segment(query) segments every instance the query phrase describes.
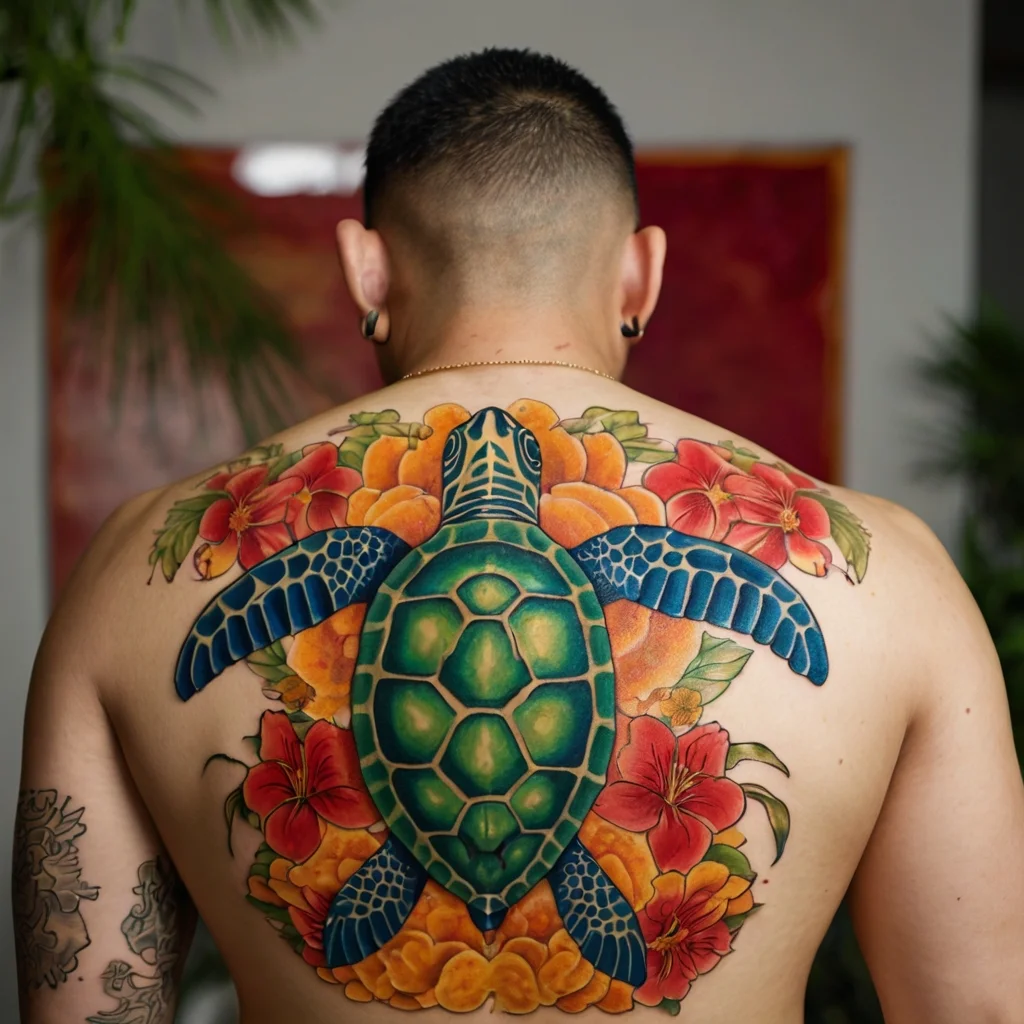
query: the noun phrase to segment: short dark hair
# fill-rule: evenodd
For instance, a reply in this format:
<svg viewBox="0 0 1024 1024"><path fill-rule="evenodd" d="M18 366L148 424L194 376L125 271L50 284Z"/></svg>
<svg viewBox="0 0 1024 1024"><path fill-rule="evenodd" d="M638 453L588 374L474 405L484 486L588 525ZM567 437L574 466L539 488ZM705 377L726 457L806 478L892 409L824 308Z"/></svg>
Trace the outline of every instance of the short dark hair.
<svg viewBox="0 0 1024 1024"><path fill-rule="evenodd" d="M565 191L582 182L602 180L627 195L638 210L633 148L622 119L603 91L563 61L525 49L490 49L446 61L426 71L397 95L377 118L368 143L364 189L364 215L368 227L378 221L384 198L393 187L431 178L462 189L473 187L518 203L533 190L550 196L552 189Z"/></svg>

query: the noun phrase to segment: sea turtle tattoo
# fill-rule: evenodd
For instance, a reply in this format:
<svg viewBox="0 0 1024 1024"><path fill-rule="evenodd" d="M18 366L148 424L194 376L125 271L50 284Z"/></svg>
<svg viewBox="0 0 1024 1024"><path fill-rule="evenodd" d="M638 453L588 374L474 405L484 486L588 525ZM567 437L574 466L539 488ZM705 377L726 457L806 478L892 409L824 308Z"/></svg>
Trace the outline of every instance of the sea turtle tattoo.
<svg viewBox="0 0 1024 1024"><path fill-rule="evenodd" d="M582 822L605 783L615 738L615 677L603 608L622 599L668 615L708 623L749 635L819 686L827 678L828 662L821 631L803 598L775 570L741 550L656 525L617 526L566 551L538 527L542 451L533 433L499 408L485 408L451 431L443 453L442 526L415 549L387 530L373 526L339 527L312 534L252 568L213 599L199 616L181 650L175 677L177 693L188 700L229 666L282 638L310 628L352 603L368 604L352 686L352 730L366 787L389 830L387 840L335 894L321 936L328 967L358 963L393 939L405 923L429 878L466 903L471 919L486 936L499 928L508 910L543 878L550 883L565 929L597 970L633 986L645 982L647 948L633 909L578 837Z"/></svg>

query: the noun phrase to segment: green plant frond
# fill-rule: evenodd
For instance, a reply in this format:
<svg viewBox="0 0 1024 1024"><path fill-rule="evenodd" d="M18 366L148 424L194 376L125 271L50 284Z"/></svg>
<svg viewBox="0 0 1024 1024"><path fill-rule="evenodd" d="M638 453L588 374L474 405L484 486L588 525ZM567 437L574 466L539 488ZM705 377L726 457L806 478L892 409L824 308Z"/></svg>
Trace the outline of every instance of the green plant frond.
<svg viewBox="0 0 1024 1024"><path fill-rule="evenodd" d="M112 396L117 404L127 382L138 378L151 396L173 379L176 365L188 368L196 394L202 394L202 381L224 380L248 438L283 425L288 408L282 383L295 360L294 342L274 303L225 250L211 224L228 226L230 205L187 172L161 138L153 120L131 102L107 96L93 84L82 85L69 75L55 89L50 154L52 168L45 191L46 214L55 222L70 223L76 228L70 251L80 267L78 307L98 321L94 334L112 371ZM128 136L155 144L146 150L129 145ZM261 363L273 357L273 373Z"/></svg>
<svg viewBox="0 0 1024 1024"><path fill-rule="evenodd" d="M212 91L202 81L158 63L133 58L104 66L103 72L109 78L126 82L159 97L170 105L190 115L197 115L201 109L186 93L186 89L209 95Z"/></svg>
<svg viewBox="0 0 1024 1024"><path fill-rule="evenodd" d="M0 164L0 216L9 216L13 213L10 193L26 155L27 144L33 123L36 117L36 94L27 82L20 85L17 111L11 119L11 129Z"/></svg>
<svg viewBox="0 0 1024 1024"><path fill-rule="evenodd" d="M944 336L932 340L931 353L917 365L921 381L949 406L948 422L927 440L933 453L925 465L932 471L964 482L967 504L960 550L960 568L992 635L1004 675L1018 752L1024 753L1024 467L1024 416L1021 412L1024 389L1024 330L990 307L983 307L976 319L966 323L949 322Z"/></svg>
<svg viewBox="0 0 1024 1024"><path fill-rule="evenodd" d="M224 44L232 44L244 37L252 38L260 36L275 41L293 41L297 27L314 25L319 19L317 4L312 0L201 0L201 4L213 28Z"/></svg>

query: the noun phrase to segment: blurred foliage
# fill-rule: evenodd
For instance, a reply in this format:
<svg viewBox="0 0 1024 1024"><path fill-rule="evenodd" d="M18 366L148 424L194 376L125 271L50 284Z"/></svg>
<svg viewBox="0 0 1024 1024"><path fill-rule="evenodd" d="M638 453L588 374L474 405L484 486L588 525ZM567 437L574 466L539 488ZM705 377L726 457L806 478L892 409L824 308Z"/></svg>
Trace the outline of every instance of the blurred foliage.
<svg viewBox="0 0 1024 1024"><path fill-rule="evenodd" d="M861 955L845 903L836 915L817 953L809 976L805 1004L805 1024L884 1024L882 1013L867 967Z"/></svg>
<svg viewBox="0 0 1024 1024"><path fill-rule="evenodd" d="M197 387L211 378L224 380L249 436L282 423L286 413L280 370L295 359L294 344L273 301L224 250L219 232L231 224L232 206L184 170L156 120L130 96L147 97L195 115L197 101L210 92L201 81L167 64L121 52L139 0L0 0L0 219L31 213L47 228L61 231L61 248L76 280L78 308L96 320L90 355L109 371L115 399L129 376L139 375L152 398L158 383L171 379L177 353ZM224 44L255 37L279 40L315 18L314 0L202 0L201 5ZM20 182L31 181L30 191L16 195ZM41 153L40 174L30 173Z"/></svg>
<svg viewBox="0 0 1024 1024"><path fill-rule="evenodd" d="M1018 754L1024 749L1024 331L991 308L984 308L975 321L965 324L950 323L947 335L935 343L931 356L920 367L925 384L949 401L951 414L947 432L938 439L935 455L925 464L928 472L961 480L965 484L966 500L960 567L993 636L1005 678Z"/></svg>

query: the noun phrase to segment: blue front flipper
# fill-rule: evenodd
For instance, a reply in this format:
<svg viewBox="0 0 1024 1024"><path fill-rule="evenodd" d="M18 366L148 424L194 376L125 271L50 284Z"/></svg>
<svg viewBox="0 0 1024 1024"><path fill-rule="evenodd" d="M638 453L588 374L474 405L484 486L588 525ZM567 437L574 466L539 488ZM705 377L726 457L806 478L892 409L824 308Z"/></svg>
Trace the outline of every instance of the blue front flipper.
<svg viewBox="0 0 1024 1024"><path fill-rule="evenodd" d="M633 910L626 899L578 838L574 838L563 851L549 877L559 914L569 935L579 946L582 956L598 970L632 986L641 986L647 978L646 957L646 944Z"/></svg>
<svg viewBox="0 0 1024 1024"><path fill-rule="evenodd" d="M401 842L392 835L348 880L335 896L329 909L322 935L323 951L329 968L358 963L385 945L402 927L419 898L427 880L427 873Z"/></svg>
<svg viewBox="0 0 1024 1024"><path fill-rule="evenodd" d="M804 600L782 576L757 559L728 545L698 538L665 527L640 525L617 527L580 544L570 552L592 582L602 605L624 598L668 615L706 622L749 635L758 643L768 645L796 671L820 686L828 675L828 659L821 630Z"/></svg>
<svg viewBox="0 0 1024 1024"><path fill-rule="evenodd" d="M370 599L391 570L409 550L409 545L389 531L371 526L338 528L315 533L258 564L219 593L200 614L181 649L175 676L176 691L183 700L191 697L229 666L277 640L313 626L344 607Z"/></svg>

